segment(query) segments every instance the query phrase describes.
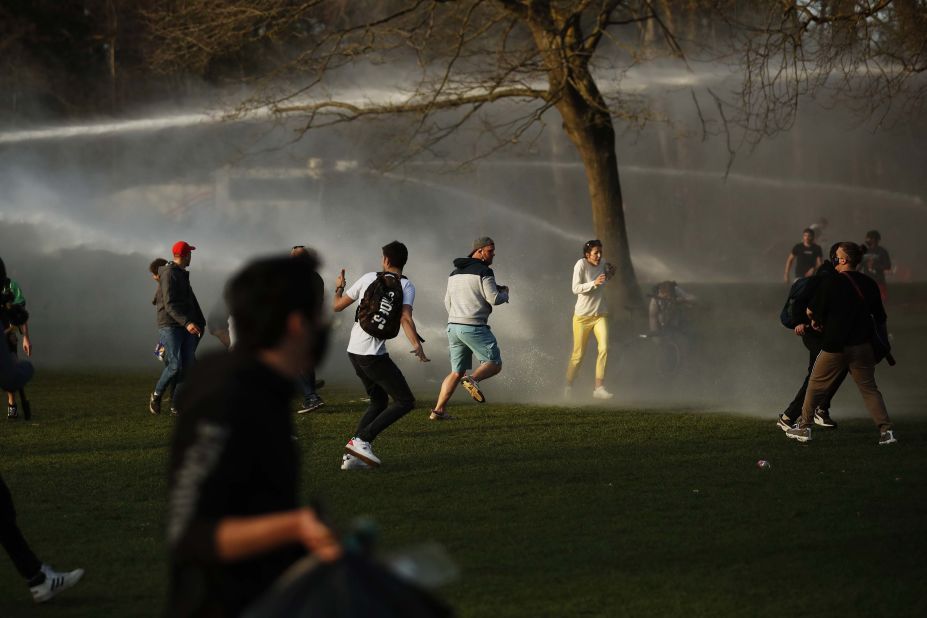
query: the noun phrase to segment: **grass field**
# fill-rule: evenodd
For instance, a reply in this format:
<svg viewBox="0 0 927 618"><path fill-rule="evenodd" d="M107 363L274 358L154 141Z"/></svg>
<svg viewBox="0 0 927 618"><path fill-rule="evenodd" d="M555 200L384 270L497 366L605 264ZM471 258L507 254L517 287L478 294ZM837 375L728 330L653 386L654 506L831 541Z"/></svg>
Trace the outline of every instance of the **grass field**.
<svg viewBox="0 0 927 618"><path fill-rule="evenodd" d="M771 422L717 411L534 407L514 405L458 406L459 421L429 423L426 409L417 409L381 437L376 448L385 465L378 471L340 472L340 451L358 416L357 392L327 388L327 411L295 418L303 456L303 486L306 497L320 496L340 522L365 513L379 522L382 546L390 550L432 539L444 545L462 569L461 579L439 591L464 616L927 616L927 533L927 421L908 418L899 423L897 447L876 447L877 432L867 419L850 420L804 447L786 440ZM33 607L27 590L7 559L0 559L0 616L149 616L160 615L167 583L163 538L166 454L173 420L144 411L152 375L44 373L32 384L34 421L5 423L0 429L0 470L13 492L22 528L41 558L63 568L85 567L88 575L80 585L45 606ZM759 458L772 462L769 471L756 468Z"/></svg>

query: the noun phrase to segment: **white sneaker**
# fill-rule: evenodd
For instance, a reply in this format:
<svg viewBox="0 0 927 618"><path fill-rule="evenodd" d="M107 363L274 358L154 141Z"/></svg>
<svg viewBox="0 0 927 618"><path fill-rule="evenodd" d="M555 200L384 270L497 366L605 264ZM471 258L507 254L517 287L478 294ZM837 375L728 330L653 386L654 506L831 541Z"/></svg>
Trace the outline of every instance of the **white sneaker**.
<svg viewBox="0 0 927 618"><path fill-rule="evenodd" d="M373 453L371 444L362 440L357 437L353 437L345 446L345 453L352 455L369 465L373 467L377 467L381 464L381 460Z"/></svg>
<svg viewBox="0 0 927 618"><path fill-rule="evenodd" d="M85 573L84 569L77 569L70 572L59 573L53 570L50 566L43 564L41 570L45 575L45 581L35 586L30 587L33 599L37 603L43 603L67 589L77 584Z"/></svg>
<svg viewBox="0 0 927 618"><path fill-rule="evenodd" d="M614 395L606 390L604 386L601 386L594 389L593 394L593 398L597 399L601 399L605 400L613 398Z"/></svg>
<svg viewBox="0 0 927 618"><path fill-rule="evenodd" d="M370 466L353 455L344 453L341 468L343 470L366 469L370 469Z"/></svg>

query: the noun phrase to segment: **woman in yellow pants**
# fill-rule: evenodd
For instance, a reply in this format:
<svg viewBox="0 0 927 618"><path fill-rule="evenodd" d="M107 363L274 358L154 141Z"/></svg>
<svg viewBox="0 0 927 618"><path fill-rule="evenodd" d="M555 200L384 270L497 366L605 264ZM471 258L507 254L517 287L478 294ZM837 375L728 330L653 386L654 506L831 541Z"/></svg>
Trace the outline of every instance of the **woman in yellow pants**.
<svg viewBox="0 0 927 618"><path fill-rule="evenodd" d="M604 287L609 277L608 271L610 266L602 261L602 243L598 240L591 240L584 244L583 256L574 266L572 280L572 291L577 297L573 318L573 349L567 370L566 383L566 397L572 395L572 385L582 361L591 334L595 335L598 351L596 362L595 383L593 397L599 399L609 399L614 396L604 388L604 382L608 351L608 337L607 314L605 304Z"/></svg>

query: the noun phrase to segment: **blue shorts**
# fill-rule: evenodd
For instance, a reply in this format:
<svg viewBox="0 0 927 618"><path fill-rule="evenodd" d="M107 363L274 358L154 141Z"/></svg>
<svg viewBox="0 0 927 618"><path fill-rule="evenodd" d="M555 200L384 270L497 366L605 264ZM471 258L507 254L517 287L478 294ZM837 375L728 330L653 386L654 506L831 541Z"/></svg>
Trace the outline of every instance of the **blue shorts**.
<svg viewBox="0 0 927 618"><path fill-rule="evenodd" d="M490 362L502 365L501 354L496 339L488 325L479 326L455 324L449 324L447 329L451 367L452 372L463 372L468 369L472 368L472 355L474 354L481 363Z"/></svg>

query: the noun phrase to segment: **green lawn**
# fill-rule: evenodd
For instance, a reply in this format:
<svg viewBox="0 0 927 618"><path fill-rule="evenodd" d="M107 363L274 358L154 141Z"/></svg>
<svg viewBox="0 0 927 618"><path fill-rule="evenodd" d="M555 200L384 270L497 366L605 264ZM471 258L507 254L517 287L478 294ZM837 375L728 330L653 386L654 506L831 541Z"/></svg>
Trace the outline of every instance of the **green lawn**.
<svg viewBox="0 0 927 618"><path fill-rule="evenodd" d="M302 449L304 494L320 496L341 523L366 513L379 522L382 546L390 550L432 539L444 545L462 569L461 578L440 591L465 616L927 616L927 529L927 420L898 418L898 446L877 448L877 432L867 419L849 420L805 446L788 441L769 419L758 420L719 411L534 407L514 405L456 406L457 422L429 423L426 409L416 409L376 442L384 466L376 471L340 472L340 451L361 410L356 391L327 388L327 411L295 419ZM23 531L41 557L61 568L85 567L88 575L77 588L36 609L8 559L0 559L0 616L152 616L160 614L167 584L163 539L166 454L172 423L168 416L152 417L144 411L152 375L85 375L44 373L31 386L35 419L0 426L0 469L13 493ZM757 459L770 460L771 470L757 469Z"/></svg>

